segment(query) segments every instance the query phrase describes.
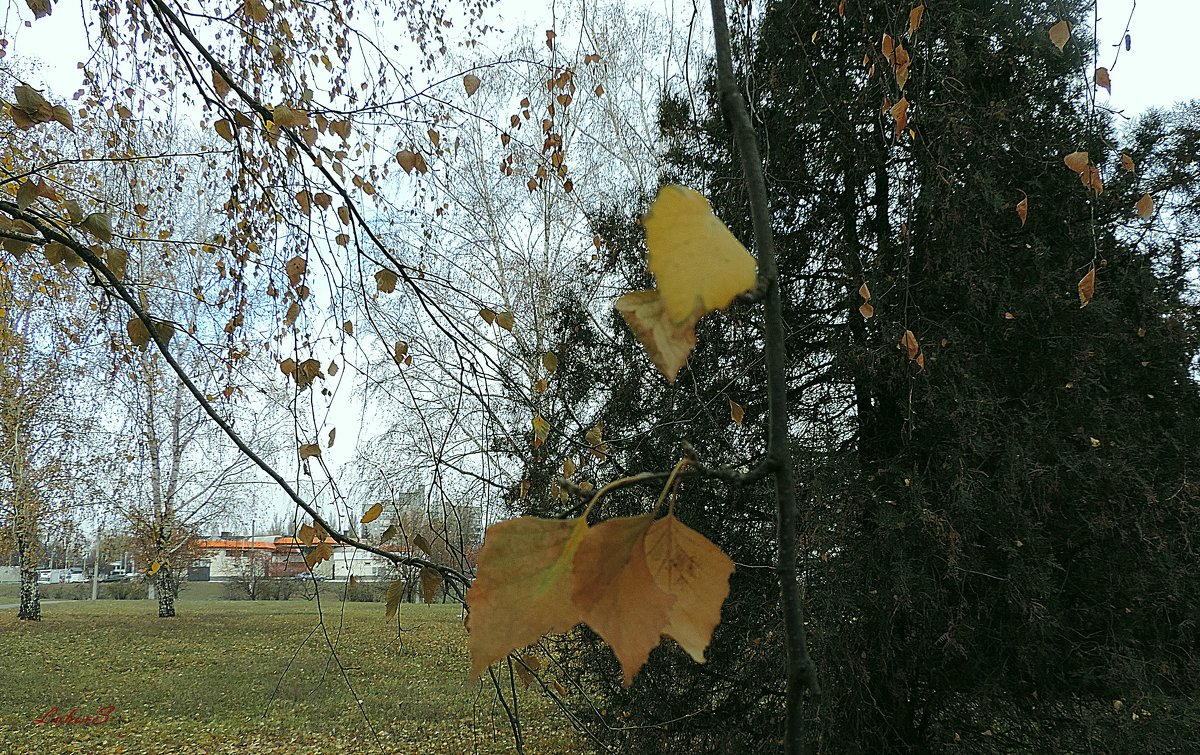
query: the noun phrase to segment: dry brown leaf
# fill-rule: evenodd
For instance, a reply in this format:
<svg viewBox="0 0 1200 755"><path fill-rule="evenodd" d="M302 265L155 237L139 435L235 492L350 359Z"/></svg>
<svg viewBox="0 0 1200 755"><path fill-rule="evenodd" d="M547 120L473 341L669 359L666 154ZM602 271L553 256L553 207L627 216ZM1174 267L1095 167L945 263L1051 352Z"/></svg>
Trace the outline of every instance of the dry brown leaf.
<svg viewBox="0 0 1200 755"><path fill-rule="evenodd" d="M427 540L422 534L418 533L412 537L412 544L426 554L426 556L433 557L432 547Z"/></svg>
<svg viewBox="0 0 1200 755"><path fill-rule="evenodd" d="M1103 182L1097 166L1095 164L1089 163L1085 170L1080 175L1080 180L1084 187L1098 196L1103 193Z"/></svg>
<svg viewBox="0 0 1200 755"><path fill-rule="evenodd" d="M303 460L313 457L321 457L321 450L318 443L301 444L299 451L300 459Z"/></svg>
<svg viewBox="0 0 1200 755"><path fill-rule="evenodd" d="M479 312L480 316L490 325L495 322L497 315L494 310L485 307L480 309Z"/></svg>
<svg viewBox="0 0 1200 755"><path fill-rule="evenodd" d="M397 579L389 584L386 595L385 614L385 621L390 622L398 615L401 602L404 593L405 581L401 579Z"/></svg>
<svg viewBox="0 0 1200 755"><path fill-rule="evenodd" d="M466 597L469 608L468 623L471 664L470 678L476 681L487 666L514 650L529 645L548 633L566 632L582 620L573 600L573 566L577 550L587 530L586 519L554 520L524 517L497 523L488 528L479 557L477 576Z"/></svg>
<svg viewBox="0 0 1200 755"><path fill-rule="evenodd" d="M1050 27L1049 32L1049 37L1053 44L1062 52L1071 34L1071 28L1067 21L1061 20Z"/></svg>
<svg viewBox="0 0 1200 755"><path fill-rule="evenodd" d="M403 150L396 155L397 162L401 165L406 174L411 174L414 169L418 167L417 159L418 155L410 150Z"/></svg>
<svg viewBox="0 0 1200 755"><path fill-rule="evenodd" d="M908 35L910 39L915 36L920 26L925 8L923 3L911 9L909 16Z"/></svg>
<svg viewBox="0 0 1200 755"><path fill-rule="evenodd" d="M507 331L512 332L515 323L514 314L510 311L506 311L495 314L495 323Z"/></svg>
<svg viewBox="0 0 1200 755"><path fill-rule="evenodd" d="M398 280L398 275L392 271L385 268L376 272L374 276L378 292L389 293L394 292Z"/></svg>
<svg viewBox="0 0 1200 755"><path fill-rule="evenodd" d="M920 351L920 345L917 339L911 330L906 329L903 335L900 343L906 350L909 359L912 360L916 359Z"/></svg>
<svg viewBox="0 0 1200 755"><path fill-rule="evenodd" d="M321 542L314 547L309 553L305 555L305 562L308 568L311 569L318 564L333 557L333 553L332 544L325 542L323 538Z"/></svg>
<svg viewBox="0 0 1200 755"><path fill-rule="evenodd" d="M1138 217L1145 219L1152 216L1154 208L1154 201L1151 195L1146 193L1136 202L1135 207Z"/></svg>
<svg viewBox="0 0 1200 755"><path fill-rule="evenodd" d="M1016 211L1020 219L1022 227L1026 224L1028 209L1028 197L1024 197L1016 206Z"/></svg>
<svg viewBox="0 0 1200 755"><path fill-rule="evenodd" d="M150 338L150 334L143 321L139 317L134 317L127 322L127 332L132 343L142 351L147 349Z"/></svg>
<svg viewBox="0 0 1200 755"><path fill-rule="evenodd" d="M1069 169L1078 174L1084 173L1090 164L1089 155L1088 151L1075 151L1063 157L1064 163Z"/></svg>
<svg viewBox="0 0 1200 755"><path fill-rule="evenodd" d="M431 567L423 567L420 572L420 577L423 599L426 604L431 604L435 602L438 594L443 585L444 581L443 575L438 569Z"/></svg>
<svg viewBox="0 0 1200 755"><path fill-rule="evenodd" d="M286 263L285 270L287 276L290 282L293 287L298 286L306 270L307 262L302 256L295 256Z"/></svg>
<svg viewBox="0 0 1200 755"><path fill-rule="evenodd" d="M1084 277L1078 282L1078 293L1081 304L1080 308L1086 307L1090 302L1094 295L1096 282L1095 279L1095 269L1093 266Z"/></svg>
<svg viewBox="0 0 1200 755"><path fill-rule="evenodd" d="M365 524L370 523L379 518L383 512L384 508L382 503L377 502L369 508L361 517L360 522Z"/></svg>
<svg viewBox="0 0 1200 755"><path fill-rule="evenodd" d="M1123 169L1131 173L1136 173L1136 168L1135 163L1132 157L1126 153L1122 153L1121 158L1121 164Z"/></svg>
<svg viewBox="0 0 1200 755"><path fill-rule="evenodd" d="M616 301L615 306L643 346L652 362L670 383L674 382L696 344L695 326L703 312L698 306L691 319L682 324L676 324L667 313L665 306L657 290L629 292Z"/></svg>
<svg viewBox="0 0 1200 755"><path fill-rule="evenodd" d="M1099 67L1095 70L1094 79L1096 85L1105 88L1111 96L1111 82L1108 69L1104 67Z"/></svg>
<svg viewBox="0 0 1200 755"><path fill-rule="evenodd" d="M478 89L481 83L481 79L479 77L472 74L465 74L462 80L464 87L468 97L473 96Z"/></svg>
<svg viewBox="0 0 1200 755"><path fill-rule="evenodd" d="M574 600L584 621L611 646L622 667L624 684L628 687L649 656L670 621L676 598L659 587L650 571L645 550L646 535L654 515L641 515L607 520L589 529L579 546L575 557Z"/></svg>
<svg viewBox="0 0 1200 755"><path fill-rule="evenodd" d="M900 101L896 102L888 111L895 120L895 137L899 138L907 126L908 122L908 111L909 103L906 97L902 97Z"/></svg>
<svg viewBox="0 0 1200 755"><path fill-rule="evenodd" d="M645 535L645 551L648 568L657 586L665 593L675 598L664 634L673 638L697 663L705 663L704 652L720 619L721 606L729 593L729 578L734 571L734 563L721 549L699 533L687 527L672 514L652 523Z"/></svg>
<svg viewBox="0 0 1200 755"><path fill-rule="evenodd" d="M727 397L729 403L730 409L731 420L739 426L739 427L743 425L744 415L744 408L730 397Z"/></svg>

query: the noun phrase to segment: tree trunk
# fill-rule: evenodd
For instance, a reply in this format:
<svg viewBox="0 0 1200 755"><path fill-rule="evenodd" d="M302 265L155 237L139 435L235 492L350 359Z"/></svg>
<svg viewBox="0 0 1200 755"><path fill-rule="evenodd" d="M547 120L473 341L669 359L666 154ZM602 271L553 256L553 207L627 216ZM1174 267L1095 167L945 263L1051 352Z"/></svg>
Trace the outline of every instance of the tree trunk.
<svg viewBox="0 0 1200 755"><path fill-rule="evenodd" d="M19 620L40 621L41 617L40 608L40 600L38 588L38 574L36 556L36 546L22 535L18 535L17 540L20 565L20 593L18 615Z"/></svg>
<svg viewBox="0 0 1200 755"><path fill-rule="evenodd" d="M163 565L155 576L155 583L159 606L158 618L169 618L175 616L175 603L177 584L169 566Z"/></svg>

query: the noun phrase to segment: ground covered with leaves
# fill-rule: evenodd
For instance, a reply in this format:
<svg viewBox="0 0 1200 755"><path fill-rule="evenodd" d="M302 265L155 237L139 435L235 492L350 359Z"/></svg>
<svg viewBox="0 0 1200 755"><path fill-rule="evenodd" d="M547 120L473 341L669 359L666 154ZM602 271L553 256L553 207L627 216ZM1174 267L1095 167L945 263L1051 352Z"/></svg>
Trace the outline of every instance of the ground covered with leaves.
<svg viewBox="0 0 1200 755"><path fill-rule="evenodd" d="M13 610L0 615L0 642L5 658L0 667L0 753L299 753L374 752L399 753L497 753L514 751L509 723L489 684L467 685L468 660L462 619L457 606L402 606L399 626L386 624L381 604L324 602L322 623L316 602L302 601L250 603L195 599L182 601L178 618L162 621L146 601L69 601L44 605L41 624L19 623ZM568 725L531 689L524 693L516 684L527 753L574 752L580 747ZM99 724L35 723L40 718L94 715L104 706L113 706L106 722Z"/></svg>

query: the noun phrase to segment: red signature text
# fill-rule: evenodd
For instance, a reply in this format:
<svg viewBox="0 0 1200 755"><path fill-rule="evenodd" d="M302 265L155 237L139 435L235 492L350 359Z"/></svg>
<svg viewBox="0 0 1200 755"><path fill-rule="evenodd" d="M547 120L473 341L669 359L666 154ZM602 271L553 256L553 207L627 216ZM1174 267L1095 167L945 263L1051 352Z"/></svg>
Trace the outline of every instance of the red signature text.
<svg viewBox="0 0 1200 755"><path fill-rule="evenodd" d="M32 722L36 724L61 725L101 725L107 723L115 709L114 705L107 705L100 708L93 714L81 714L78 707L73 708L64 715L58 707L52 707Z"/></svg>

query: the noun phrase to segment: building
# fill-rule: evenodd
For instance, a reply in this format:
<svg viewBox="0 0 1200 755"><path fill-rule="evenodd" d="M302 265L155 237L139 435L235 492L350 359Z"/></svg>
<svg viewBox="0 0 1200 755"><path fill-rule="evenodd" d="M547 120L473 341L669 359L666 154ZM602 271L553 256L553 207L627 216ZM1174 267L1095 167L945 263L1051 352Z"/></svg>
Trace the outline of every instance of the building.
<svg viewBox="0 0 1200 755"><path fill-rule="evenodd" d="M273 535L259 536L252 539L225 532L220 538L196 541L194 546L198 555L188 570L188 581L226 581L249 578L292 577L310 572L304 559L318 545L302 543L294 537ZM365 580L388 579L393 573L391 563L383 557L339 544L327 537L324 542L334 551L332 557L314 566L312 572L315 576L343 582L351 576ZM404 554L403 549L393 546L389 549Z"/></svg>

